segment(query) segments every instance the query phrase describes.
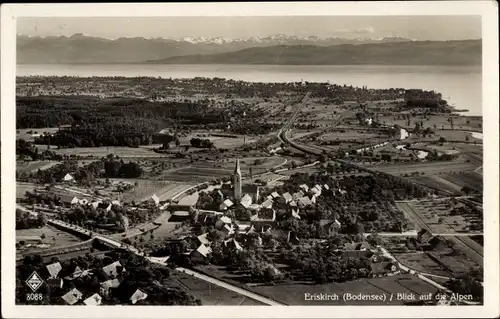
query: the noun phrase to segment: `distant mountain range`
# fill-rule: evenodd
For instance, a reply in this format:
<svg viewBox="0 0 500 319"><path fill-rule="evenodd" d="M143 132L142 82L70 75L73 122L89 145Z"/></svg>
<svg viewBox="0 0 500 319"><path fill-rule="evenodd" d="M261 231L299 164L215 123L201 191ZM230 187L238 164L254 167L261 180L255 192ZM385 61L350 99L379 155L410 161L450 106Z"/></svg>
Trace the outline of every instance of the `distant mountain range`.
<svg viewBox="0 0 500 319"><path fill-rule="evenodd" d="M194 55L171 57L157 60L147 61L145 63L168 64L267 64L290 65L355 65L364 64L387 65L481 65L482 56L481 51L481 40L468 40L466 41L454 41L434 42L430 41L375 44L364 44L360 45L344 44L333 46L296 45L292 46L286 45L245 49L240 51L205 55L198 54Z"/></svg>
<svg viewBox="0 0 500 319"><path fill-rule="evenodd" d="M438 42L417 42L410 39L398 37L387 37L375 39L367 38L350 38L332 37L328 38L289 36L281 34L267 37L257 37L237 39L231 39L219 37L202 37L196 38L188 37L178 40L160 38L148 39L139 37L131 38L106 39L78 34L71 36L32 37L17 35L17 64L79 64L126 63L164 63L168 64L179 63L196 63L285 64L348 64L371 63L367 61L380 61L374 64L390 64L393 56L408 54L413 54L412 47L428 47L432 52L425 53L428 58L449 53L456 55L457 64L474 64L481 60L481 40ZM401 56L397 61L407 59L418 61L419 57ZM405 47L404 52L392 52L401 46ZM434 57L435 61L447 60ZM361 53L366 50L370 52Z"/></svg>

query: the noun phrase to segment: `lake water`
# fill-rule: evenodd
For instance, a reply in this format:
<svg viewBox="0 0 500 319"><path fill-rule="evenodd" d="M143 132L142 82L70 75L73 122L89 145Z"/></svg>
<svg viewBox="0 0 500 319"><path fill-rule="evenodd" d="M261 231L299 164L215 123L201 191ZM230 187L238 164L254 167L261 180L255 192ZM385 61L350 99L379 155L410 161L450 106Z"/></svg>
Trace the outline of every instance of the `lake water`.
<svg viewBox="0 0 500 319"><path fill-rule="evenodd" d="M98 76L123 76L127 77L146 76L172 78L215 77L256 82L294 82L302 80L312 82L327 82L334 84L360 86L365 85L369 88L379 89L386 88L413 88L429 90L434 90L443 94L443 98L458 109L468 109L470 115L482 115L482 76L481 67L443 66L380 66L368 65L346 66L299 66L277 65L150 65L132 64L122 65L118 64L108 65L60 65L17 65L17 76L39 75L54 76L79 76L83 77Z"/></svg>

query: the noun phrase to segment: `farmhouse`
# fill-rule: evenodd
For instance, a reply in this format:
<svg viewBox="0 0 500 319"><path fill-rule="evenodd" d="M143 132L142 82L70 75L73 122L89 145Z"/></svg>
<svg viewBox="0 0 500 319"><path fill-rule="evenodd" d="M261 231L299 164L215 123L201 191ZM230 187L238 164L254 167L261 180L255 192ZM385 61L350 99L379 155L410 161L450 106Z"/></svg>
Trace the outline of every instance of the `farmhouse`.
<svg viewBox="0 0 500 319"><path fill-rule="evenodd" d="M288 203L292 201L293 199L292 195L289 193L287 192L283 194L282 196L284 199L286 204L287 203Z"/></svg>
<svg viewBox="0 0 500 319"><path fill-rule="evenodd" d="M297 218L295 219L300 219L299 213L299 209L292 209L291 211L292 217Z"/></svg>
<svg viewBox="0 0 500 319"><path fill-rule="evenodd" d="M125 269L121 264L119 261L117 261L102 268L103 272L108 276L116 276L120 273L124 271L125 271Z"/></svg>
<svg viewBox="0 0 500 319"><path fill-rule="evenodd" d="M57 262L46 266L47 269L50 275L50 278L57 278L57 277L59 273L62 269L61 263Z"/></svg>
<svg viewBox="0 0 500 319"><path fill-rule="evenodd" d="M64 182L70 182L74 181L74 177L70 174L69 173L65 175L63 179Z"/></svg>
<svg viewBox="0 0 500 319"><path fill-rule="evenodd" d="M228 199L226 199L219 207L220 210L224 211L233 206L234 205L232 201Z"/></svg>
<svg viewBox="0 0 500 319"><path fill-rule="evenodd" d="M100 283L100 291L101 295L108 295L109 293L109 289L112 288L116 288L120 286L120 281L117 279L111 279L113 280L109 280Z"/></svg>
<svg viewBox="0 0 500 319"><path fill-rule="evenodd" d="M211 248L203 244L201 244L197 249L192 251L190 255L192 261L196 263L203 263L207 261L208 255L212 252Z"/></svg>
<svg viewBox="0 0 500 319"><path fill-rule="evenodd" d="M73 289L64 295L63 294L62 298L68 305L72 305L76 303L81 299L82 299L83 295L80 291L75 288L73 288Z"/></svg>
<svg viewBox="0 0 500 319"><path fill-rule="evenodd" d="M38 244L42 242L42 238L39 236L16 236L16 243L19 244L22 242L25 244Z"/></svg>
<svg viewBox="0 0 500 319"><path fill-rule="evenodd" d="M137 289L132 296L131 296L129 300L130 300L132 304L136 304L138 301L143 300L147 298L147 294L143 292L139 289Z"/></svg>
<svg viewBox="0 0 500 319"><path fill-rule="evenodd" d="M272 199L268 199L262 203L261 206L263 208L269 209L272 208L273 204L273 203Z"/></svg>
<svg viewBox="0 0 500 319"><path fill-rule="evenodd" d="M248 208L249 208L252 203L252 198L249 194L245 194L241 200L241 202L240 202L243 207Z"/></svg>
<svg viewBox="0 0 500 319"><path fill-rule="evenodd" d="M93 295L83 301L85 305L92 306L100 305L102 301L102 297L99 294L95 293Z"/></svg>
<svg viewBox="0 0 500 319"><path fill-rule="evenodd" d="M348 243L344 244L344 250L370 250L371 248L369 244L365 242L355 242L351 243Z"/></svg>
<svg viewBox="0 0 500 319"><path fill-rule="evenodd" d="M341 223L336 220L323 219L319 220L319 226L322 230L323 236L328 237L330 237L338 233L338 231L340 228L340 224Z"/></svg>

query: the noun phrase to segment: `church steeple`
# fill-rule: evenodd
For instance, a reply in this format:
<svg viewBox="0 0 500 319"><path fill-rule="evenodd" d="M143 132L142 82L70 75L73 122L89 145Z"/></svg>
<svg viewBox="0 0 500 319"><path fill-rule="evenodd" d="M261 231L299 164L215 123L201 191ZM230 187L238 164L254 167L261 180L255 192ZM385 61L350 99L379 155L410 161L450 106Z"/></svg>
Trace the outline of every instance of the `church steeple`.
<svg viewBox="0 0 500 319"><path fill-rule="evenodd" d="M237 202L241 200L242 186L241 184L242 178L240 166L239 159L236 159L236 163L233 176L233 182L234 198Z"/></svg>
<svg viewBox="0 0 500 319"><path fill-rule="evenodd" d="M236 163L234 173L235 174L241 175L241 172L239 159L236 159Z"/></svg>

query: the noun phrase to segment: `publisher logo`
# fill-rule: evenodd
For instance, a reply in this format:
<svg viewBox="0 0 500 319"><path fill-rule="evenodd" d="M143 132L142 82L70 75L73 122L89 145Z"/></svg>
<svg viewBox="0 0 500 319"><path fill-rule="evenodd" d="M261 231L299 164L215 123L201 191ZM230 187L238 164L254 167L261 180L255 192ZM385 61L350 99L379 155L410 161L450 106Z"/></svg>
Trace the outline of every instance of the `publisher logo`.
<svg viewBox="0 0 500 319"><path fill-rule="evenodd" d="M43 281L40 277L36 272L33 272L27 280L26 282L28 286L32 289L33 292L36 292L40 287L43 283Z"/></svg>

